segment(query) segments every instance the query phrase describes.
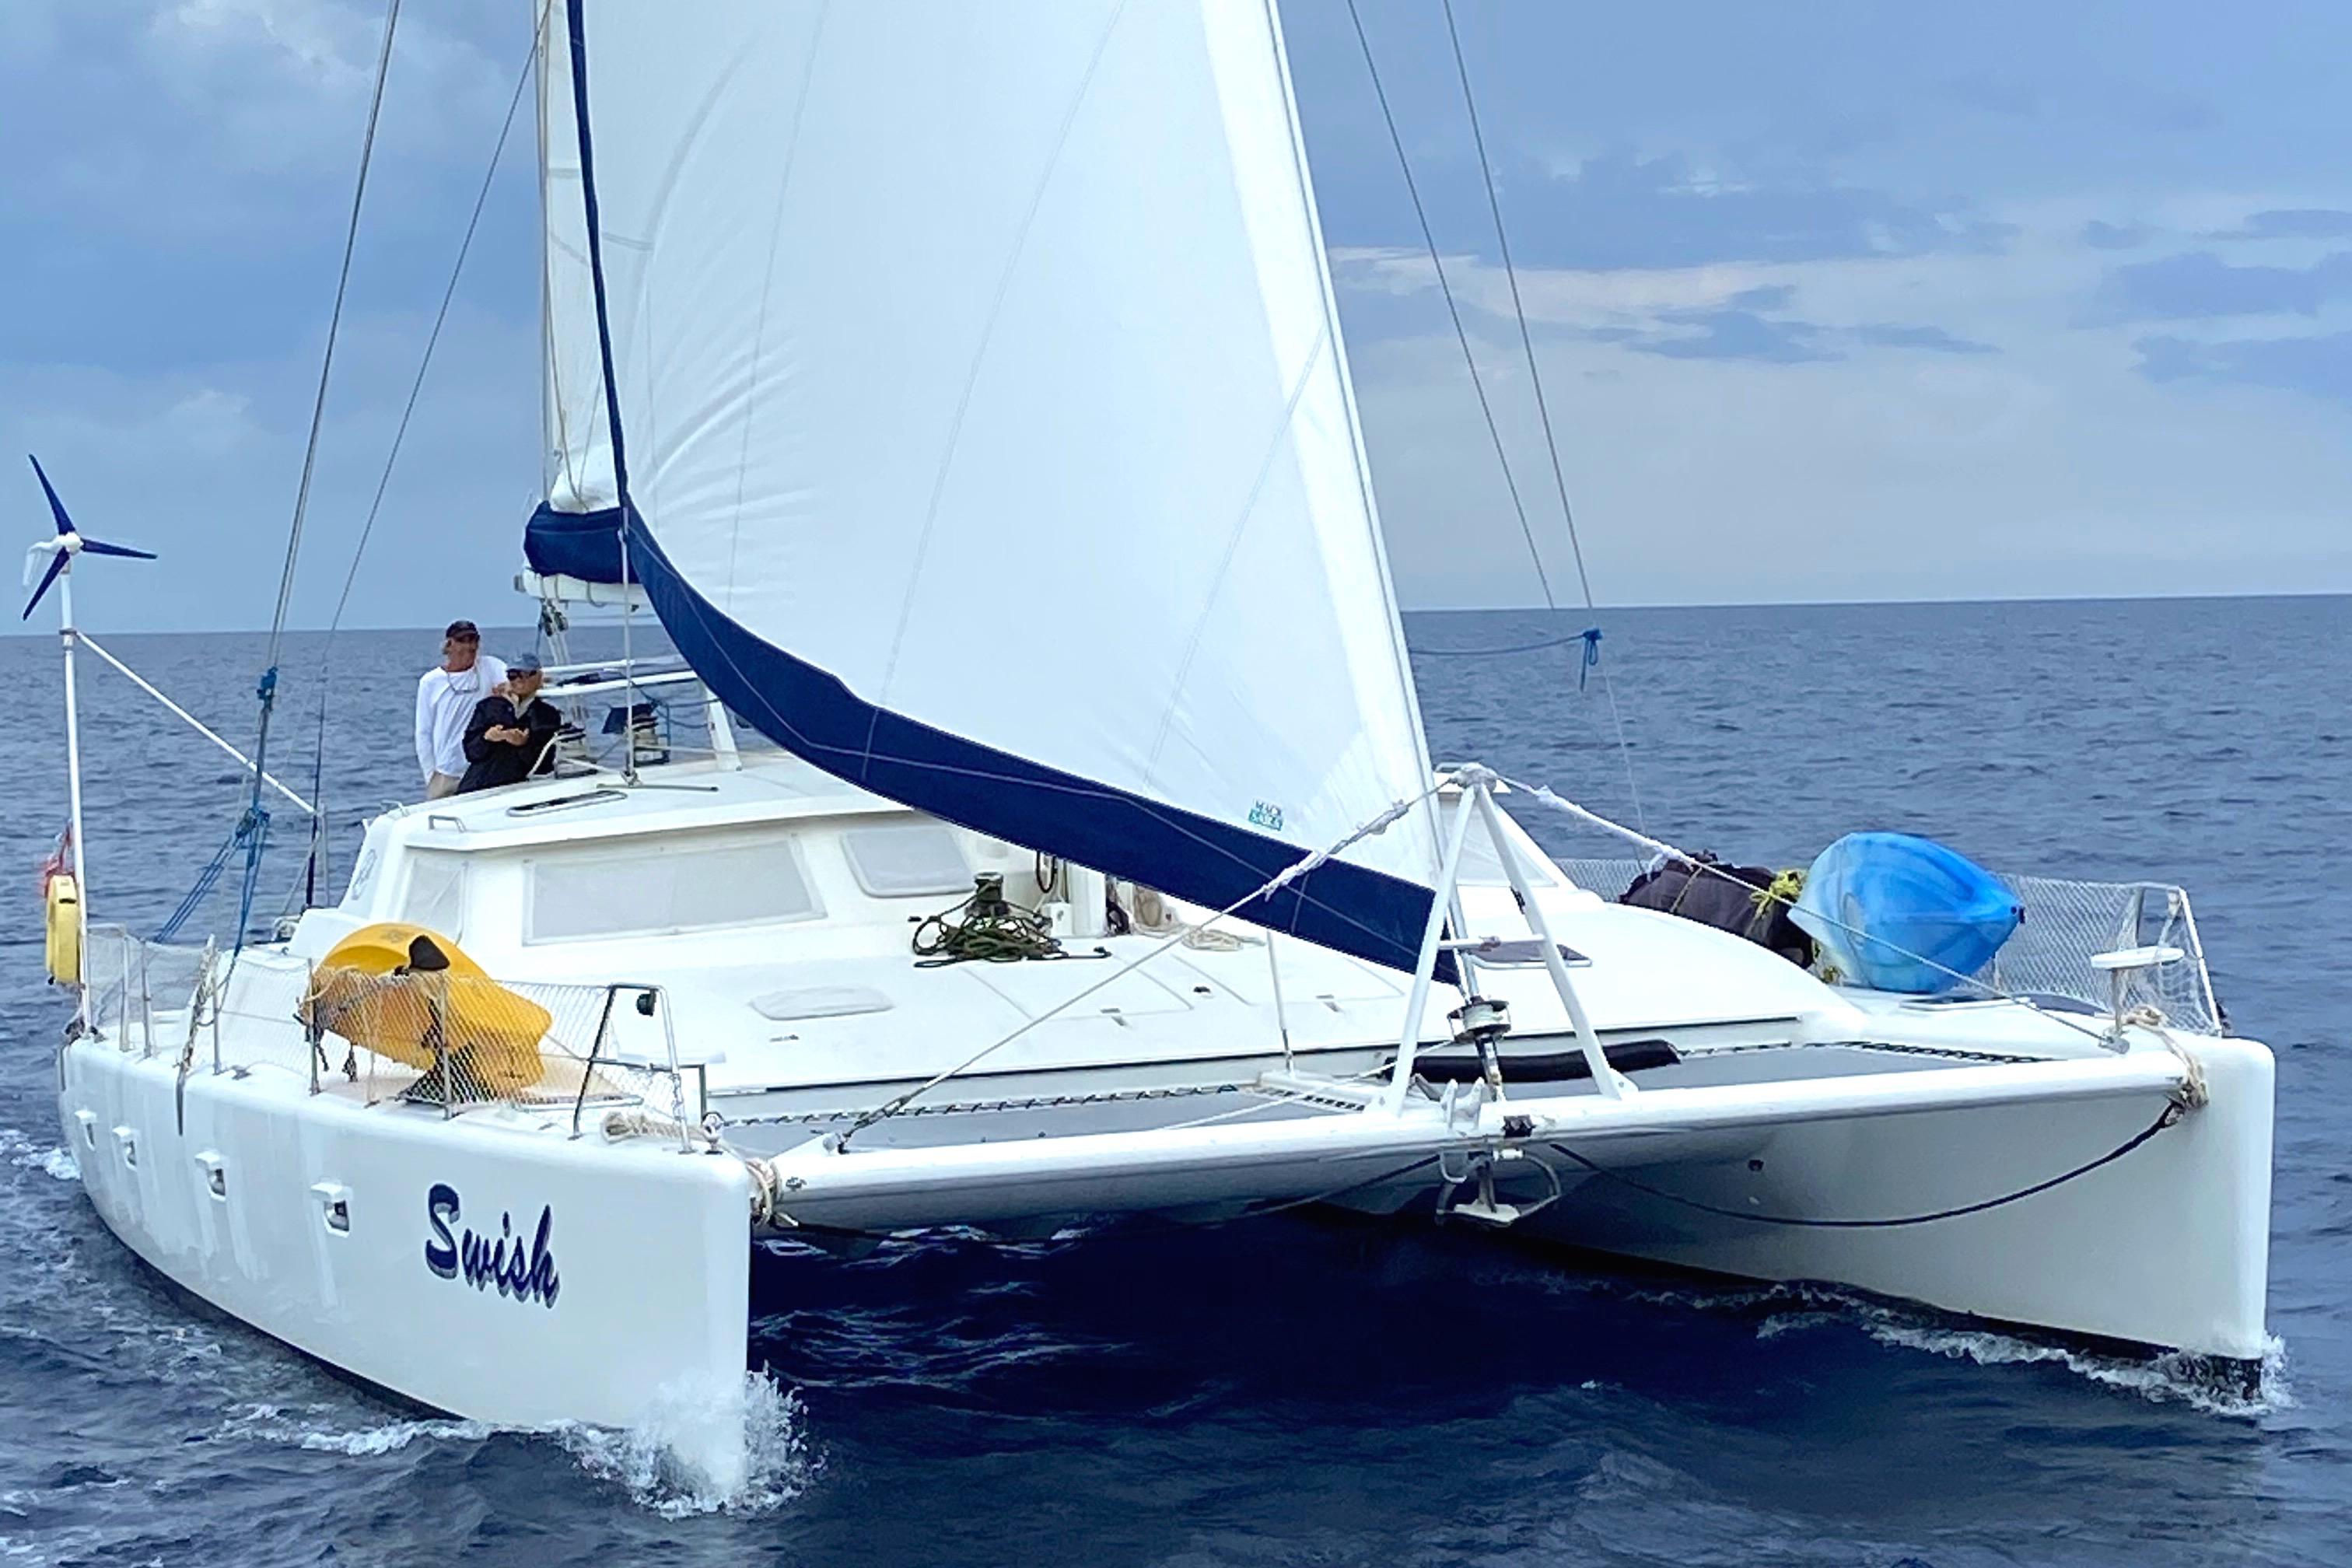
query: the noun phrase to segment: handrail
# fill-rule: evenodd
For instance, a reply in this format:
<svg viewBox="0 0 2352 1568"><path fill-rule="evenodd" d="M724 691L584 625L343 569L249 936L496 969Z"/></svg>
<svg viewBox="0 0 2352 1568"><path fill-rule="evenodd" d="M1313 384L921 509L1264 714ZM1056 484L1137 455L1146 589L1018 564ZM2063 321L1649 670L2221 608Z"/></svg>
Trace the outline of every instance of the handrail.
<svg viewBox="0 0 2352 1568"><path fill-rule="evenodd" d="M673 1020L665 990L659 984L618 982L607 984L596 1029L583 1066L580 1089L575 1098L571 1137L581 1137L581 1122L595 1066L602 1058L616 998L624 992L634 993L640 1016L660 1016L675 1114L678 1125L682 1152L692 1152L692 1127L685 1116L682 1069L678 1060ZM642 1066L652 1071L663 1070L640 1062L626 1062L613 1057L617 1065Z"/></svg>

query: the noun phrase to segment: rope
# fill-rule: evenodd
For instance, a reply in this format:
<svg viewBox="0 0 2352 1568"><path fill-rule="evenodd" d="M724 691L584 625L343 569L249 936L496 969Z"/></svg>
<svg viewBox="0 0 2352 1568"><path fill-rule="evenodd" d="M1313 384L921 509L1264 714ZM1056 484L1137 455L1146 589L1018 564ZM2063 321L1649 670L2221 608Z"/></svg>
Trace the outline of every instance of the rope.
<svg viewBox="0 0 2352 1568"><path fill-rule="evenodd" d="M284 624L290 598L322 426L324 409L363 200L402 0L389 0L335 294L289 535L288 549L275 608L268 664L277 667Z"/></svg>
<svg viewBox="0 0 2352 1568"><path fill-rule="evenodd" d="M1452 0L1444 0L1443 7L1450 43L1494 227L1561 512L1588 614L1598 613L1540 374L1507 240L1507 231L1459 37ZM1622 714L1605 670L1602 684L1625 771L1630 801L1638 823L1645 824ZM1582 634L1586 647L1579 671L1579 689L1583 691L1589 673L1599 667L1598 627Z"/></svg>
<svg viewBox="0 0 2352 1568"><path fill-rule="evenodd" d="M1455 22L1452 0L1444 0L1444 14L1475 147L1479 163L1515 315L1531 379L1531 385L1582 591L1588 609L1593 605L1593 595L1568 492L1537 359L1508 247L1505 226Z"/></svg>
<svg viewBox="0 0 2352 1568"><path fill-rule="evenodd" d="M1762 1214L1718 1205L1664 1190L1601 1165L1561 1143L1548 1141L1548 1147L1589 1172L1649 1196L1716 1216L1788 1227L1832 1229L1873 1229L1906 1227L1973 1215L2005 1206L2072 1182L2126 1156L2162 1131L2179 1123L2189 1107L2179 1096L2170 1097L2153 1121L2120 1144L2095 1158L2055 1176L1992 1198L1928 1213L1883 1218L1824 1218Z"/></svg>
<svg viewBox="0 0 2352 1568"><path fill-rule="evenodd" d="M170 942L197 910L215 887L230 857L241 847L248 847L248 839L266 836L268 823L268 812L250 809L241 814L237 823L176 908L153 934L152 942ZM248 849L248 864L258 858Z"/></svg>
<svg viewBox="0 0 2352 1568"><path fill-rule="evenodd" d="M1070 953L1051 932L1048 920L1036 912L1010 903L1003 898L1001 878L982 884L957 905L923 918L916 926L911 943L919 968L941 967L967 962L1007 963L1110 956L1107 949L1097 947L1090 955Z"/></svg>
<svg viewBox="0 0 2352 1568"><path fill-rule="evenodd" d="M456 258L352 554L320 653L320 683L312 799L321 800L330 660L339 630L436 349L521 100L532 79L545 15L542 7L541 26L537 26L460 242ZM315 881L325 873L325 816L322 810L313 816L309 878L312 883L305 903L315 902Z"/></svg>
<svg viewBox="0 0 2352 1568"><path fill-rule="evenodd" d="M1452 324L1465 357L1473 389L1495 449L1502 476L1548 607L1558 608L1549 579L1475 358L1423 202L1355 1L1348 0L1349 13Z"/></svg>
<svg viewBox="0 0 2352 1568"><path fill-rule="evenodd" d="M332 308L271 626L267 666L256 687L260 714L253 763L255 775L248 812L259 812L263 775L278 676L283 633L296 574L332 366L388 71L395 37L401 0L389 0ZM243 948L263 842L258 836L250 842L232 966Z"/></svg>
<svg viewBox="0 0 2352 1568"><path fill-rule="evenodd" d="M2123 1015L2120 1023L2143 1026L2154 1032L2183 1066L2182 1097L2189 1109L2200 1108L2210 1102L2210 1091L2201 1062L2178 1041L2167 1026L2163 1014L2152 1005L2143 1005Z"/></svg>
<svg viewBox="0 0 2352 1568"><path fill-rule="evenodd" d="M1549 650L1582 643L1588 645L1584 659L1585 668L1599 668L1597 642L1601 641L1599 628L1589 628L1584 632L1527 643L1490 647L1459 648L1416 648L1412 651L1426 657L1444 658L1492 658Z"/></svg>
<svg viewBox="0 0 2352 1568"><path fill-rule="evenodd" d="M1356 0L1347 0L1351 23L1452 323L1548 610L1556 615L1559 608L1489 400L1357 6ZM1445 0L1446 25L1510 293L1514 313L1530 374L1532 388L1587 613L1596 613L1596 605L1521 297L1451 4ZM1582 641L1585 652L1579 668L1579 689L1583 691L1590 673L1600 668L1597 626L1571 637L1495 650L1435 650L1443 657L1474 657L1530 652ZM1646 824L1622 713L1605 669L1601 678L1627 782L1630 802L1637 821Z"/></svg>

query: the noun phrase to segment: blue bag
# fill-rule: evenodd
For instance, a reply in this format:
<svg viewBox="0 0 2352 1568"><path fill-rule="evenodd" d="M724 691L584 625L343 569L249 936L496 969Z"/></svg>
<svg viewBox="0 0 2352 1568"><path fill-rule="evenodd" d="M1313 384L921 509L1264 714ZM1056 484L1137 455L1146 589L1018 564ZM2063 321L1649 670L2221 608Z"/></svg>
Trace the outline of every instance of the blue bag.
<svg viewBox="0 0 2352 1568"><path fill-rule="evenodd" d="M1848 835L1830 846L1814 860L1791 917L1820 946L1822 958L1845 982L1877 990L1932 995L1952 989L1988 963L2022 920L2022 907L2014 894L1990 873L1944 845L1908 834L1872 832Z"/></svg>

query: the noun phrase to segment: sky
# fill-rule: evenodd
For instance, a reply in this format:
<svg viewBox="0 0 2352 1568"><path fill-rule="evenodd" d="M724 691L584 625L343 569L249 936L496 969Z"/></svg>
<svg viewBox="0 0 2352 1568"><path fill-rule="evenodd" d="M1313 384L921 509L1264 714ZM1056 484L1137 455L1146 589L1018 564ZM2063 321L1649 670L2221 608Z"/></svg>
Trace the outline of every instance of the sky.
<svg viewBox="0 0 2352 1568"><path fill-rule="evenodd" d="M2352 10L2331 5L1597 5L1550 0L1455 0L1463 49L1517 275L1506 274L1438 0L1359 0L1369 37L1541 559L1531 560L1343 0L1286 0L1284 25L1395 579L1407 609L1582 602L1511 296L1516 281L1594 595L1602 605L2352 591L2352 99L2341 90ZM361 0L8 0L0 9L1 453L37 452L84 528L165 555L76 574L91 629L232 629L267 625L296 493L383 16ZM530 0L406 0L327 409L291 624L315 627L331 616L432 318L530 44ZM532 132L525 101L345 620L370 626L527 619L509 587L538 479L539 375ZM0 485L27 543L48 526L29 467Z"/></svg>

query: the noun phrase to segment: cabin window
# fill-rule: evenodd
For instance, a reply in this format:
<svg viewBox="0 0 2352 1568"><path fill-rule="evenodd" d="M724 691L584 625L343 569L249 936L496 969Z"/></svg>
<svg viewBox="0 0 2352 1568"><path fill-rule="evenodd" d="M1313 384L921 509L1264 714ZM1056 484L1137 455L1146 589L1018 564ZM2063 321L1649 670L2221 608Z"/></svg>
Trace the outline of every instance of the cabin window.
<svg viewBox="0 0 2352 1568"><path fill-rule="evenodd" d="M903 823L852 829L844 835L845 847L858 887L869 896L883 898L947 895L970 890L972 874L951 829L936 823Z"/></svg>
<svg viewBox="0 0 2352 1568"><path fill-rule="evenodd" d="M775 923L813 919L824 912L803 872L793 843L773 838L757 842L719 841L577 853L531 861L525 942L536 943Z"/></svg>
<svg viewBox="0 0 2352 1568"><path fill-rule="evenodd" d="M408 857L409 869L399 918L455 940L462 937L465 908L465 862L459 855L418 851Z"/></svg>

